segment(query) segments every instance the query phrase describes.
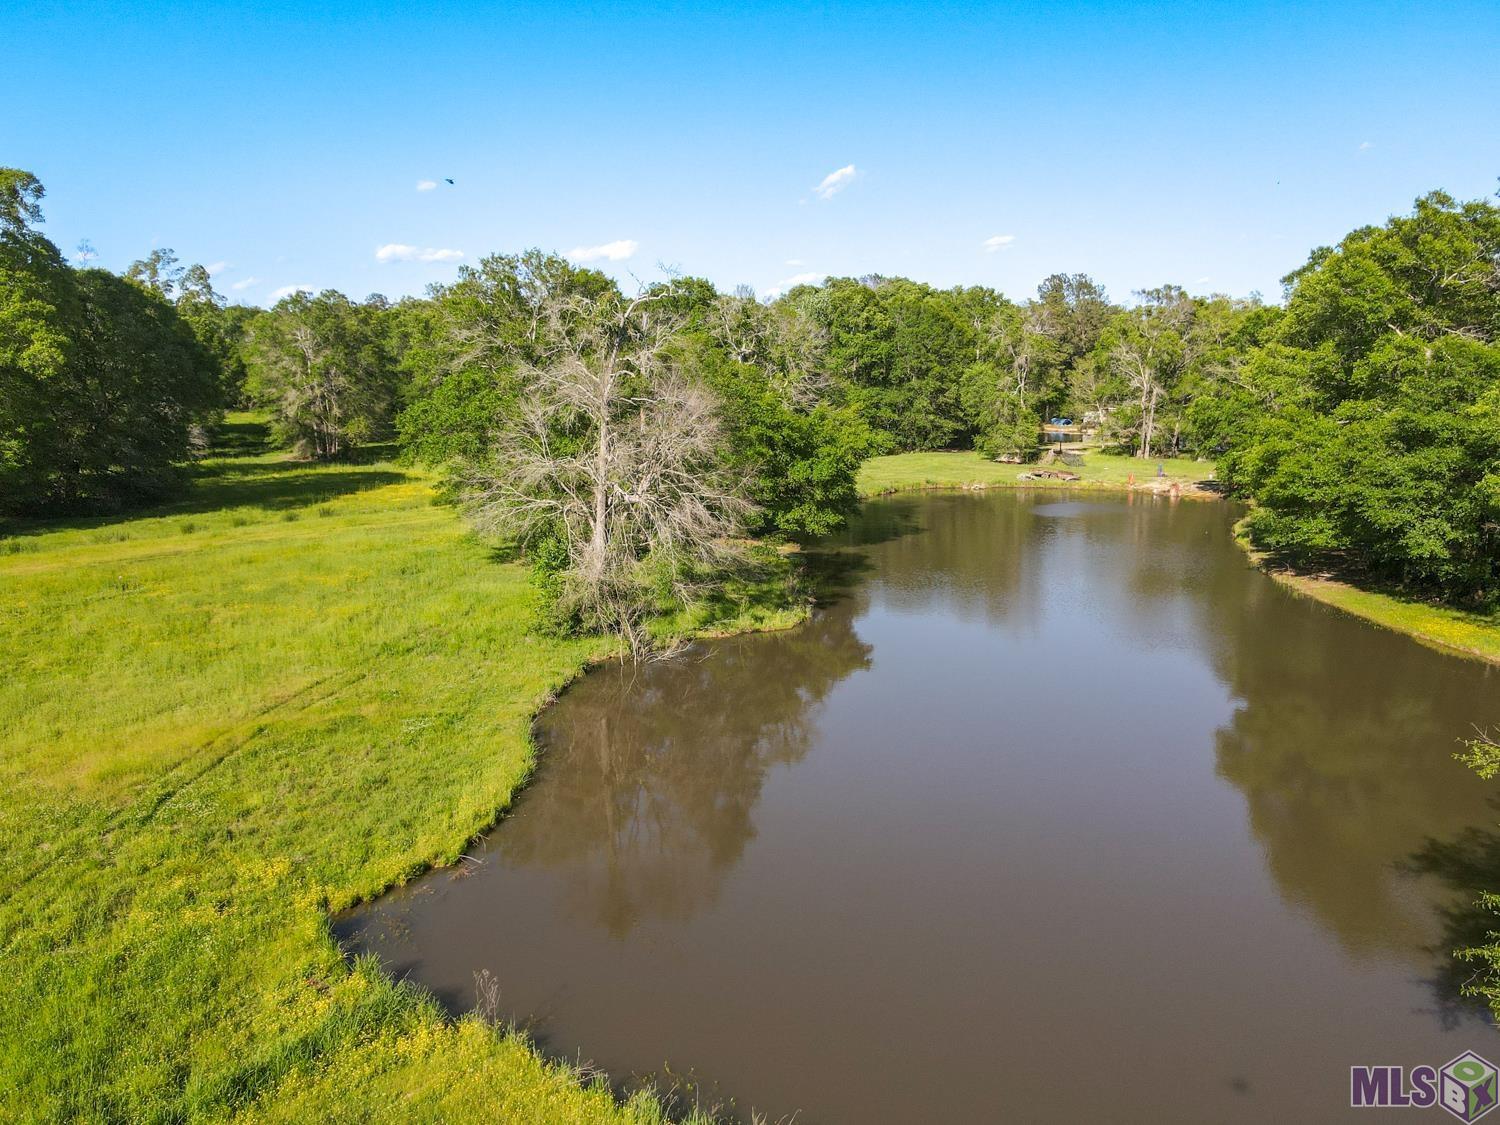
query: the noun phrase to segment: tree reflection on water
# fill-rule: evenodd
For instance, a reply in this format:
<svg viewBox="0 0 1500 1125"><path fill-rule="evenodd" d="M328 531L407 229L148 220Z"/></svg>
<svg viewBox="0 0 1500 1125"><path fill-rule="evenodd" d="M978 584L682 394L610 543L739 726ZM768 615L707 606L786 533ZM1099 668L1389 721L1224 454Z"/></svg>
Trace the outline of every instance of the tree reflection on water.
<svg viewBox="0 0 1500 1125"><path fill-rule="evenodd" d="M683 920L714 900L719 885L755 834L752 813L771 768L800 761L811 744L820 702L837 682L869 664L870 651L851 628L860 601L856 598L817 615L807 626L786 633L718 642L710 660L694 648L668 661L607 667L590 674L569 691L566 706L547 710L537 728L547 783L533 786L496 840L502 863L565 869L571 908L590 913L617 938L626 934L644 917Z"/></svg>

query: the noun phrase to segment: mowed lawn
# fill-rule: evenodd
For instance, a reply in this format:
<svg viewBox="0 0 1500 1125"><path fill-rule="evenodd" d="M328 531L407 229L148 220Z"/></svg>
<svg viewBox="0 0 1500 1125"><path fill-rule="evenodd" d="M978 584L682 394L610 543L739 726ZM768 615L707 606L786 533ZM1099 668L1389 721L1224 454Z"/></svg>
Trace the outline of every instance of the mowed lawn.
<svg viewBox="0 0 1500 1125"><path fill-rule="evenodd" d="M1089 452L1083 455L1082 465L1035 466L997 463L974 451L941 451L898 454L872 458L862 466L857 483L862 496L933 487L1004 486L1083 488L1124 488L1133 476L1138 484L1154 480L1160 465L1166 478L1187 485L1212 478L1214 463L1184 459L1140 459L1129 456ZM1082 479L1076 482L1020 482L1018 475L1034 468L1054 468L1077 473Z"/></svg>
<svg viewBox="0 0 1500 1125"><path fill-rule="evenodd" d="M469 536L452 508L435 505L432 479L388 463L315 467L254 451L259 426L244 417L230 431L248 453L204 464L187 500L140 517L0 528L0 836L7 862L0 869L0 1119L163 1121L229 1117L289 1121L652 1121L661 1109L644 1095L621 1106L604 1086L539 1059L525 1043L468 1020L453 1024L413 991L393 985L370 965L348 966L327 934L328 914L432 864L448 863L507 804L532 765L528 721L541 703L608 645L532 635L527 574Z"/></svg>

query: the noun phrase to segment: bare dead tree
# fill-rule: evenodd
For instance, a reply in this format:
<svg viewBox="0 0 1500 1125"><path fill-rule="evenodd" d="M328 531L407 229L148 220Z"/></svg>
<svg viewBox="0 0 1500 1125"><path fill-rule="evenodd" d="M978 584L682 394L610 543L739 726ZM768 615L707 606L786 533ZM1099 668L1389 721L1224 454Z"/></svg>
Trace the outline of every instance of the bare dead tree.
<svg viewBox="0 0 1500 1125"><path fill-rule="evenodd" d="M744 364L763 363L769 359L772 335L771 316L768 309L759 302L749 290L741 288L730 294L720 295L714 303L709 320L710 333L736 361Z"/></svg>
<svg viewBox="0 0 1500 1125"><path fill-rule="evenodd" d="M800 409L810 409L827 398L831 383L825 360L828 346L828 334L806 307L784 301L768 307L772 322L774 346L773 381L787 400Z"/></svg>
<svg viewBox="0 0 1500 1125"><path fill-rule="evenodd" d="M772 385L793 406L808 410L822 400L828 388L821 361L826 346L822 334L806 311L786 302L769 305L757 300L752 290L741 286L733 294L719 296L707 321L711 336L738 362L762 367L769 375Z"/></svg>
<svg viewBox="0 0 1500 1125"><path fill-rule="evenodd" d="M1163 389L1157 364L1156 349L1148 338L1137 337L1117 343L1108 354L1111 367L1124 378L1137 397L1139 413L1139 433L1136 457L1145 458L1150 455L1154 433L1156 412Z"/></svg>
<svg viewBox="0 0 1500 1125"><path fill-rule="evenodd" d="M684 603L742 552L735 538L750 507L738 484L721 466L721 433L713 397L677 368L671 349L681 322L658 306L659 297L643 296L631 301L559 300L550 304L548 337L557 342L543 362L522 367L524 391L514 417L499 432L489 461L471 470L461 483L476 525L528 542L545 534L559 536L568 560L561 577L560 607L586 627L618 632L637 654L645 647L644 621L661 591Z"/></svg>

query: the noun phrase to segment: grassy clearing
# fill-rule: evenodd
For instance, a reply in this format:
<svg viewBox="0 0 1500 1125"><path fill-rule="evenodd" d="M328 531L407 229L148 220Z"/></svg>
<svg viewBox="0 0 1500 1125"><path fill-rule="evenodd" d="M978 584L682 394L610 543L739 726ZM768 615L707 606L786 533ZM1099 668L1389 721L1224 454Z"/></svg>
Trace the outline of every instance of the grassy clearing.
<svg viewBox="0 0 1500 1125"><path fill-rule="evenodd" d="M347 966L327 934L326 915L433 865L447 863L508 804L533 764L528 722L540 704L610 645L532 635L527 575L469 536L451 509L435 505L432 479L389 463L311 467L253 450L259 426L242 416L230 434L252 452L204 464L188 499L143 516L0 528L0 839L10 860L1 870L0 1104L33 1119L176 1120L244 1115L255 1120L658 1121L661 1107L645 1095L621 1105L603 1084L538 1058L524 1041L467 1021L448 1023L430 1002L365 965ZM796 612L729 605L691 615L679 628L785 624Z"/></svg>
<svg viewBox="0 0 1500 1125"><path fill-rule="evenodd" d="M1154 483L1158 464L1164 466L1166 480L1188 485L1212 478L1213 463L1183 459L1143 460L1127 456L1088 452L1081 466L1055 466L1077 472L1082 479L1076 482L1023 482L1016 479L1028 466L996 463L971 450L909 453L872 458L861 468L858 484L861 495L872 496L901 491L934 488L989 487L1051 487L1073 489L1127 488L1132 475L1139 484Z"/></svg>
<svg viewBox="0 0 1500 1125"><path fill-rule="evenodd" d="M1236 539L1249 556L1275 580L1299 593L1330 605L1382 627L1406 634L1432 647L1500 664L1500 617L1467 612L1447 606L1416 601L1359 587L1325 574L1307 573L1279 564L1265 553L1253 548L1242 520L1235 528Z"/></svg>

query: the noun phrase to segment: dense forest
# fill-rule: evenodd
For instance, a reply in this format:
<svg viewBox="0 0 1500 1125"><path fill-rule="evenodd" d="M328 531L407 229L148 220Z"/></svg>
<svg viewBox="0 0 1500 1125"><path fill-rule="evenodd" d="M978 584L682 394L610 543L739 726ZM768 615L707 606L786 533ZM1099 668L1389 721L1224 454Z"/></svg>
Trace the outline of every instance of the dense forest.
<svg viewBox="0 0 1500 1125"><path fill-rule="evenodd" d="M1353 232L1288 275L1281 305L1159 286L1117 303L1086 275L1054 274L1020 302L983 287L940 289L899 277L833 278L767 299L679 276L625 294L609 276L539 251L487 257L421 298L353 300L336 291L294 294L267 311L228 304L204 269L159 250L119 275L70 265L39 229L43 188L29 173L0 169L0 510L18 516L116 510L171 494L229 406L268 409L286 446L308 459L346 458L373 443L398 442L403 457L441 469L475 525L513 541L531 557L563 628L636 630L644 613L691 598L749 559L746 537L801 540L832 531L854 506L857 466L872 453L972 447L991 457L1026 461L1041 453L1044 423L1061 417L1083 426L1102 447L1145 457L1185 456L1215 460L1223 489L1254 502L1247 528L1256 544L1295 564L1327 566L1415 595L1487 610L1500 598L1500 207L1429 193L1406 215Z"/></svg>

